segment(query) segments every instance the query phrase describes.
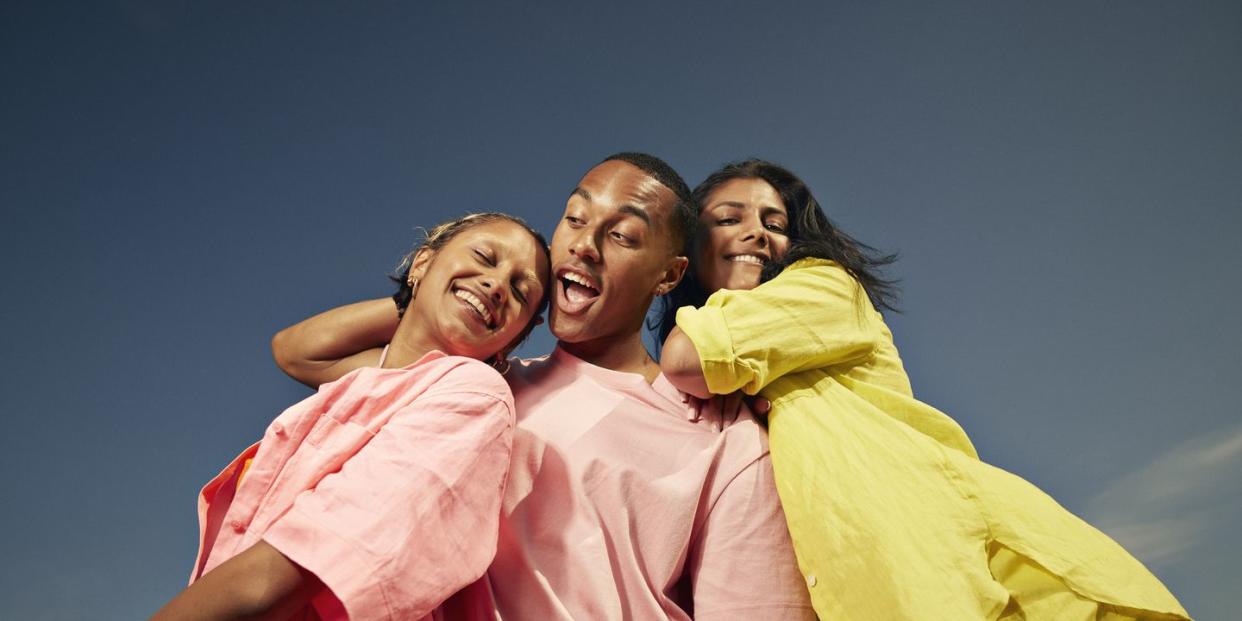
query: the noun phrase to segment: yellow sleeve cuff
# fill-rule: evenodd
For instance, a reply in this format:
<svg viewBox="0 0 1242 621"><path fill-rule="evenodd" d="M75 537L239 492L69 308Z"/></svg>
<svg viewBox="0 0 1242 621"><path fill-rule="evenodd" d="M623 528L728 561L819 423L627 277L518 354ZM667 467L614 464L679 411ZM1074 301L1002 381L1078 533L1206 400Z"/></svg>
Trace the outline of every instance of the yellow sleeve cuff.
<svg viewBox="0 0 1242 621"><path fill-rule="evenodd" d="M680 308L676 315L676 324L693 343L699 355L706 385L712 394L728 394L744 388L751 381L755 374L745 363L737 358L729 330L722 309L717 306L708 305L700 308L689 306ZM754 394L753 388L747 393Z"/></svg>

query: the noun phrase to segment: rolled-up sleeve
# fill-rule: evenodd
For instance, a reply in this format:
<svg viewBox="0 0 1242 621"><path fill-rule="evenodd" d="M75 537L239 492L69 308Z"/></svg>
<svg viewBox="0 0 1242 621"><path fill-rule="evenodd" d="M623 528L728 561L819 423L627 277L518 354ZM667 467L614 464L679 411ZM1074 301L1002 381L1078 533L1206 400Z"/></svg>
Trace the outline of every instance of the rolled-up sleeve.
<svg viewBox="0 0 1242 621"><path fill-rule="evenodd" d="M389 418L363 447L345 461L340 470L324 477L317 486L298 495L291 508L273 522L262 538L297 564L316 575L342 604L351 619L417 619L484 573L494 556L501 500L511 450L513 423L512 400L498 375L493 379L502 388L493 392L491 383L478 384L478 374L464 373L455 378L451 374Z"/></svg>
<svg viewBox="0 0 1242 621"><path fill-rule="evenodd" d="M772 381L791 372L848 363L863 359L874 351L881 339L881 323L875 320L875 311L861 286L839 265L825 260L805 259L792 265L774 279L751 290L720 290L713 294L701 308L683 307L677 312L676 323L698 350L707 387L713 394L726 394L739 390L754 395Z"/></svg>

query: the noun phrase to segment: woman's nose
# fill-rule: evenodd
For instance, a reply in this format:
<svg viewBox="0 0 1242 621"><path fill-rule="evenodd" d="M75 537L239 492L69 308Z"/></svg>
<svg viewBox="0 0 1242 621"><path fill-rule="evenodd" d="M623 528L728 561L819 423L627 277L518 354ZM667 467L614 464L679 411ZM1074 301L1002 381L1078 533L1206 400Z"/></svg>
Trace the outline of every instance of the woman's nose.
<svg viewBox="0 0 1242 621"><path fill-rule="evenodd" d="M480 279L480 284L483 289L485 294L498 304L503 304L505 297L505 288L499 285L500 279L494 276L486 275Z"/></svg>
<svg viewBox="0 0 1242 621"><path fill-rule="evenodd" d="M745 232L742 239L748 241L753 239L758 243L760 247L766 247L768 240L767 230L763 227L762 222L757 220L748 220L746 223Z"/></svg>

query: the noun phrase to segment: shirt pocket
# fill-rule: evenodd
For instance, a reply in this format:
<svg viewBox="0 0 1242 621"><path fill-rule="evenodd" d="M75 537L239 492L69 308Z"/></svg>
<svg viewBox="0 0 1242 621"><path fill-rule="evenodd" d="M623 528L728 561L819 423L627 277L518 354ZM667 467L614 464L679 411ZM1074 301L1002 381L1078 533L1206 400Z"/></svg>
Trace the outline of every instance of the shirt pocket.
<svg viewBox="0 0 1242 621"><path fill-rule="evenodd" d="M322 446L326 438L335 435L345 429L349 429L351 433L356 432L355 427L364 430L369 428L373 431L382 425L383 421L397 405L395 401L398 396L390 391L360 392L347 393L328 403L318 416L307 438L308 442L315 446Z"/></svg>

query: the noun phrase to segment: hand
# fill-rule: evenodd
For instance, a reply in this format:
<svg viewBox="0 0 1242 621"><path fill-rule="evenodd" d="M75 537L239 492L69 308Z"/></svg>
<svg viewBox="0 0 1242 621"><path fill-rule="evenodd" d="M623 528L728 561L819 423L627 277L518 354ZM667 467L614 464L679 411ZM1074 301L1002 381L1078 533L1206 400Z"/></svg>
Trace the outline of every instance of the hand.
<svg viewBox="0 0 1242 621"><path fill-rule="evenodd" d="M727 395L717 395L711 398L710 404L718 413L717 423L717 431L722 431L727 424L734 424L746 405L750 410L754 415L765 416L770 412L771 404L767 399L757 396L749 396L739 390Z"/></svg>

